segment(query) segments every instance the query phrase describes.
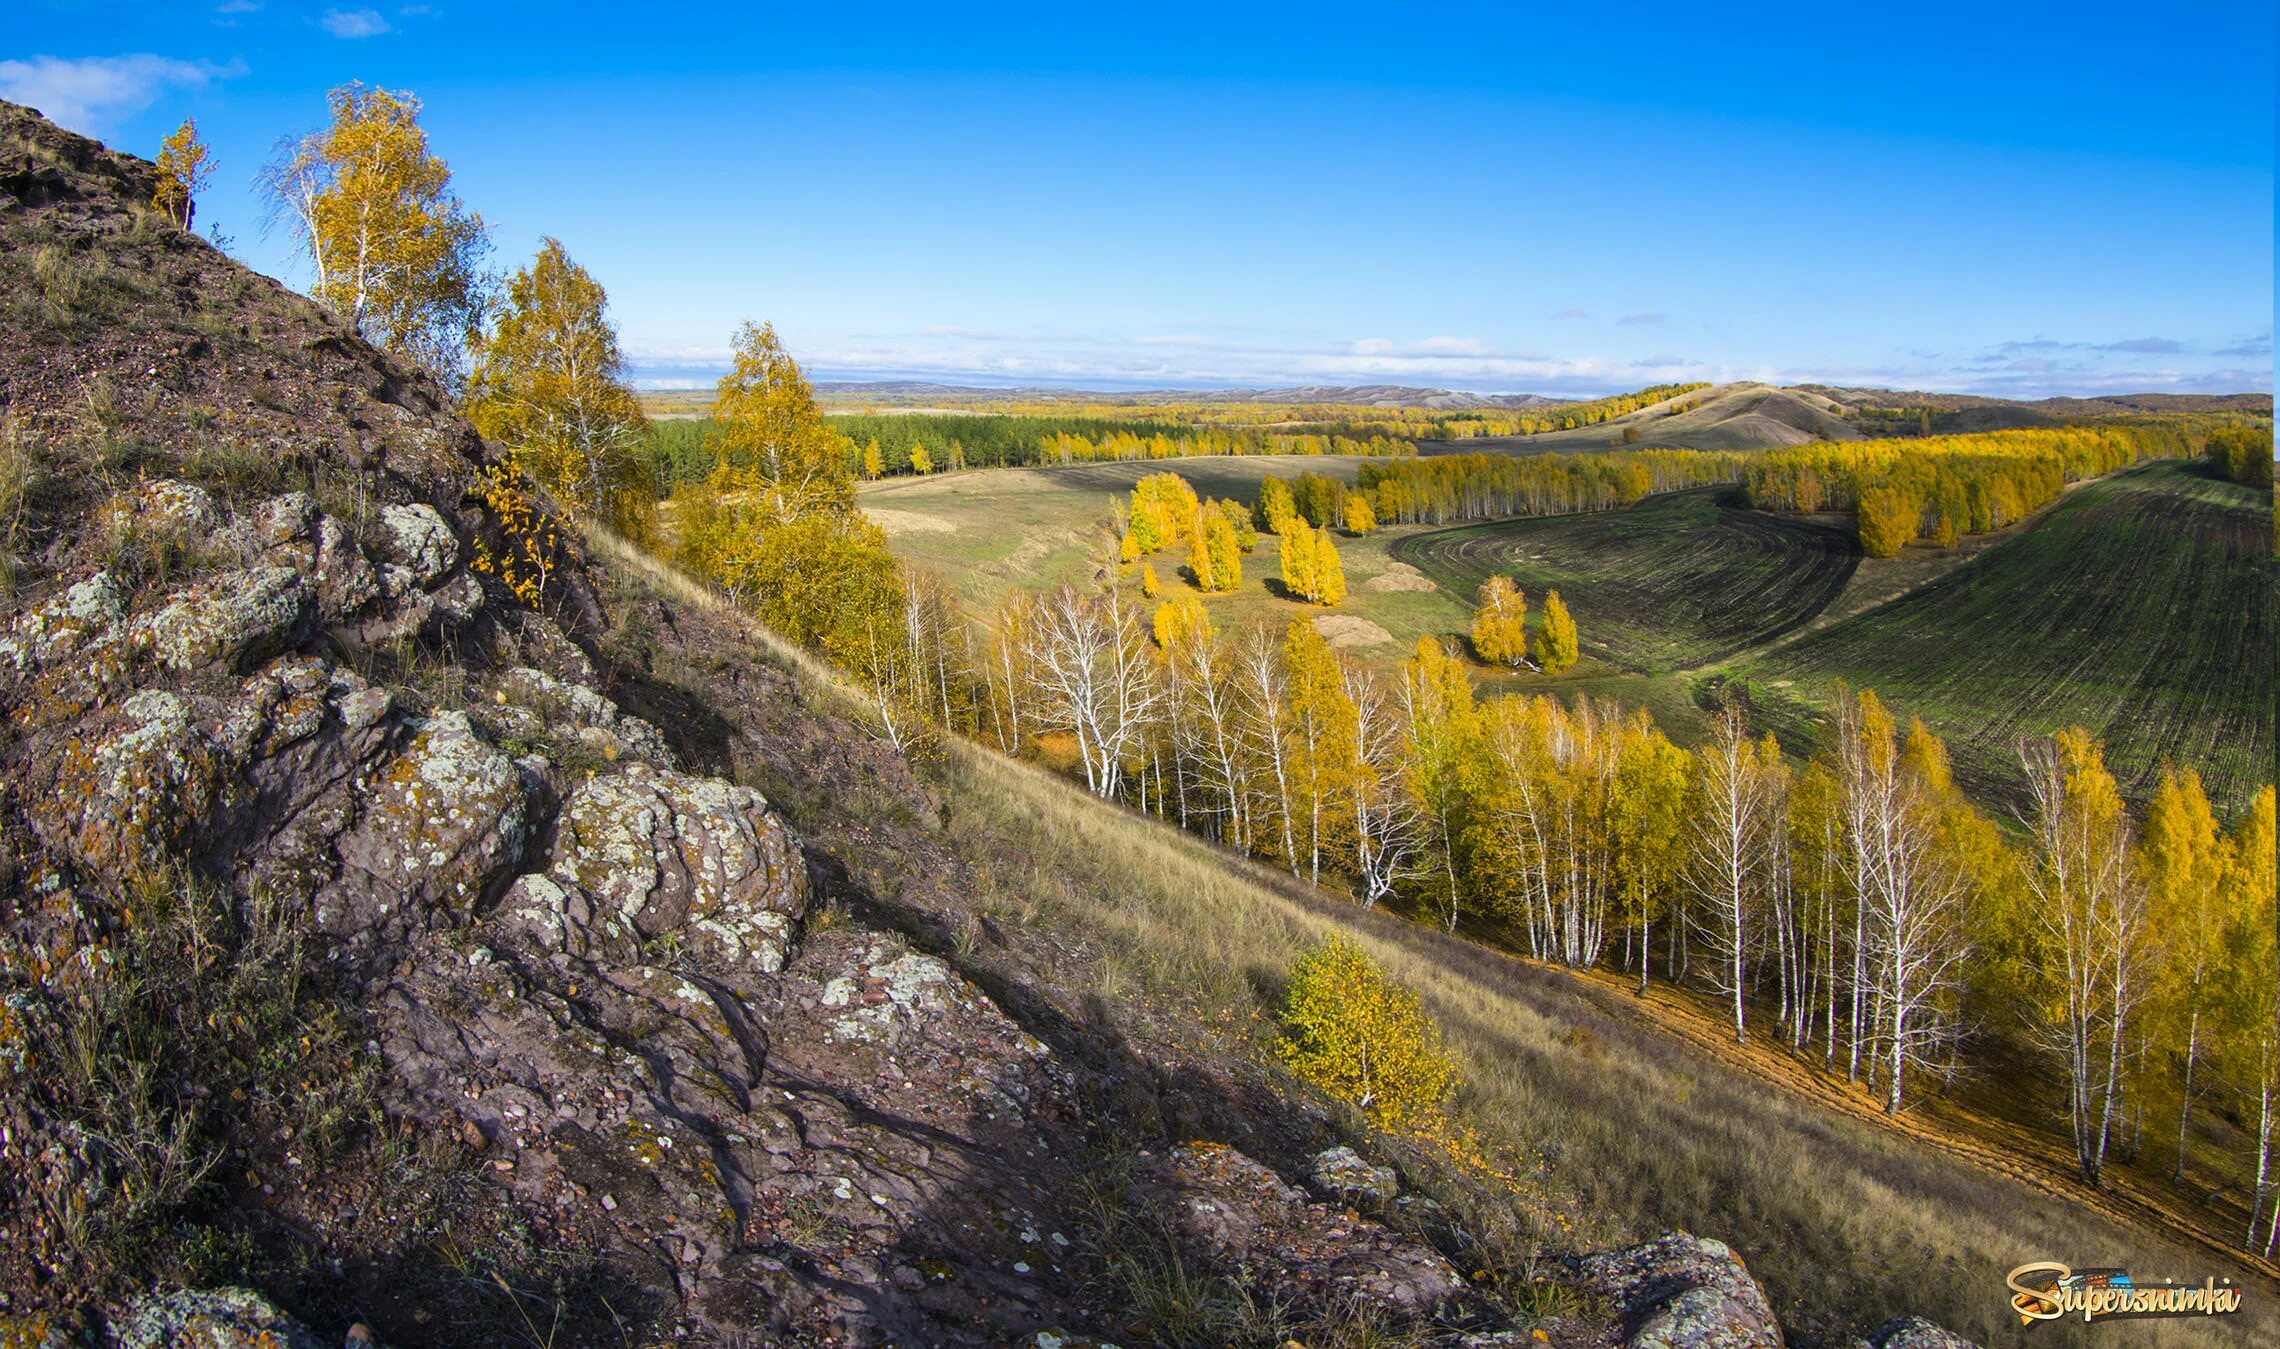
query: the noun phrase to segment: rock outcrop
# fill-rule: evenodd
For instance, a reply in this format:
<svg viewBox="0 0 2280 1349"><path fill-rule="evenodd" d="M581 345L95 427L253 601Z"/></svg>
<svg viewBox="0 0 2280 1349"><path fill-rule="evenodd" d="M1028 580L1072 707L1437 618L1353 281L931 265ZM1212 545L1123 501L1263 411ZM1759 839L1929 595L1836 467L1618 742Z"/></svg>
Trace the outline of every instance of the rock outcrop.
<svg viewBox="0 0 2280 1349"><path fill-rule="evenodd" d="M1606 1298L1618 1311L1626 1349L1781 1349L1784 1340L1777 1316L1739 1258L1722 1241L1673 1233L1639 1246L1589 1257L1581 1262L1585 1288Z"/></svg>

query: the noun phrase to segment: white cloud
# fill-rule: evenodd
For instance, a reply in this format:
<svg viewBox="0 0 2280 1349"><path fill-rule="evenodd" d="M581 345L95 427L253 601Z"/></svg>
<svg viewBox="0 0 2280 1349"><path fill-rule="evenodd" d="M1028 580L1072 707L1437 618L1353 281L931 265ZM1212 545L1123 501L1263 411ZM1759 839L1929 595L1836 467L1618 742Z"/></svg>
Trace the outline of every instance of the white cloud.
<svg viewBox="0 0 2280 1349"><path fill-rule="evenodd" d="M175 60L145 53L110 57L67 59L50 56L0 61L0 98L32 106L59 125L95 136L149 107L170 88L199 88L217 80L244 75L246 67L239 60L223 65Z"/></svg>
<svg viewBox="0 0 2280 1349"><path fill-rule="evenodd" d="M1888 363L1789 365L1757 361L1705 361L1677 352L1548 355L1501 347L1484 339L1442 336L1407 341L1378 337L1308 343L1236 340L1187 334L1001 334L986 330L939 326L893 332L784 334L786 342L814 378L825 380L913 379L993 387L1042 385L1092 389L1271 387L1380 384L1585 397L1680 380L1816 383L1973 392L2015 397L2126 391L2231 392L2269 388L2270 371L2093 365L2040 352L2004 353L1976 362L1909 352ZM701 385L728 365L725 348L671 342L645 343L635 336L628 350L645 387Z"/></svg>
<svg viewBox="0 0 2280 1349"><path fill-rule="evenodd" d="M391 24L374 9L365 8L352 11L328 10L320 21L321 26L336 39L363 39L382 35L391 31Z"/></svg>
<svg viewBox="0 0 2280 1349"><path fill-rule="evenodd" d="M1181 335L1124 338L1105 335L1011 342L988 335L940 328L909 333L850 335L806 341L787 333L801 362L820 379L920 379L991 385L1049 384L1082 387L1209 387L1389 383L1489 391L1590 395L1678 378L1739 378L1755 374L1710 369L1679 357L1562 359L1500 350L1480 339L1442 336L1404 342L1372 337L1322 346L1249 344ZM631 362L652 383L725 367L727 352L677 344L648 345L632 343Z"/></svg>

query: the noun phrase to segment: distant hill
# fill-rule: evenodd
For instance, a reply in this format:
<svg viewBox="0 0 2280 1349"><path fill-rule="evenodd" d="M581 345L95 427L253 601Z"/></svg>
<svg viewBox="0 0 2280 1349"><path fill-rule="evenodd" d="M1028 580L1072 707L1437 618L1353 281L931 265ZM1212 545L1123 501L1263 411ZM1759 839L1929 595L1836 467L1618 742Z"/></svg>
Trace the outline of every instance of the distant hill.
<svg viewBox="0 0 2280 1349"><path fill-rule="evenodd" d="M888 406L912 403L1053 402L1101 404L1172 404L1233 403L1345 405L1451 410L1483 408L1520 409L1554 406L1567 400L1532 394L1489 394L1396 385L1338 386L1305 386L1281 388L1160 389L1112 391L1036 386L1006 388L952 385L921 381L820 381L813 386L818 394L836 402L867 402Z"/></svg>
<svg viewBox="0 0 2280 1349"><path fill-rule="evenodd" d="M1628 445L1720 450L1741 450L1899 435L1966 433L2053 426L2111 416L2231 412L2270 417L2274 400L2266 394L2191 395L2150 393L2021 401L1975 395L1813 385L1781 387L1750 380L1694 391L1591 426L1530 436L1469 439L1434 443L1427 452L1537 452L1595 450Z"/></svg>
<svg viewBox="0 0 2280 1349"><path fill-rule="evenodd" d="M1865 433L1878 434L1880 425L1888 427L1914 422L1915 429L1944 434L2049 426L2106 416L2230 412L2272 416L2273 399L2268 393L2206 394L2143 393L2081 397L2061 396L2035 400L2010 400L1979 395L1806 385L1797 388L1820 395L1842 406Z"/></svg>
<svg viewBox="0 0 2280 1349"><path fill-rule="evenodd" d="M1524 437L1478 438L1437 443L1436 452L1532 452L1598 450L1626 444L1713 450L1736 450L1860 438L1864 434L1845 419L1840 405L1822 393L1755 382L1740 382L1682 394L1594 425Z"/></svg>

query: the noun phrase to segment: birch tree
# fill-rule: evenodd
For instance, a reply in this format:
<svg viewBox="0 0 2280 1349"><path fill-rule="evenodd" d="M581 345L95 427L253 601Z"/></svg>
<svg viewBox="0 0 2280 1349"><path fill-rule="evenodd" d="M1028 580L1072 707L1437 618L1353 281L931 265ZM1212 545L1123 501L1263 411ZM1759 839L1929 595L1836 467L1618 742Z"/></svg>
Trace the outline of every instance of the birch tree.
<svg viewBox="0 0 2280 1349"><path fill-rule="evenodd" d="M604 288L551 237L545 240L534 262L511 277L490 332L478 348L464 399L469 416L483 436L506 447L574 516L598 520L641 540L655 519L656 482L640 451L647 423L628 384L615 328L608 322Z"/></svg>
<svg viewBox="0 0 2280 1349"><path fill-rule="evenodd" d="M1768 776L1739 708L1728 708L1713 721L1711 740L1696 754L1698 807L1687 880L1701 900L1702 930L1707 944L1719 957L1712 983L1728 1002L1737 1043L1745 1041L1745 997L1752 938L1759 923L1771 822L1778 818Z"/></svg>
<svg viewBox="0 0 2280 1349"><path fill-rule="evenodd" d="M2116 786L2088 732L2076 726L2020 747L2031 805L2027 821L2033 831L2033 860L2026 873L2042 931L2047 990L2037 1009L2039 1038L2065 1062L2070 1121L2078 1166L2091 1186L2099 1185L2124 1087L2124 1047L2132 1019L2144 997L2150 960L2144 888L2131 863L2131 829Z"/></svg>
<svg viewBox="0 0 2280 1349"><path fill-rule="evenodd" d="M1113 585L1094 594L1066 582L1043 598L1030 629L1031 647L1027 661L1038 714L1045 724L1068 730L1075 738L1090 792L1102 798L1115 798L1123 788L1125 765L1159 709L1162 693L1136 612Z"/></svg>
<svg viewBox="0 0 2280 1349"><path fill-rule="evenodd" d="M328 94L331 122L325 130L283 144L260 180L276 214L290 224L300 253L315 274L310 296L346 319L364 339L422 361L448 384L457 384L484 311L485 287L481 268L488 249L486 226L453 193L447 164L429 151L417 97L351 83Z"/></svg>

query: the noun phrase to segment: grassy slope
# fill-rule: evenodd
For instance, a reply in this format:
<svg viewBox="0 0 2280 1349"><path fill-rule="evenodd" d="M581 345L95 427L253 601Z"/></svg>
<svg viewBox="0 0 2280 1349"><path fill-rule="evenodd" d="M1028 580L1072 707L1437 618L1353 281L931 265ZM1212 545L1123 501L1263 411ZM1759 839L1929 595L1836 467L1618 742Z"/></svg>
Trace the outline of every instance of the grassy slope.
<svg viewBox="0 0 2280 1349"><path fill-rule="evenodd" d="M1469 594L1493 571L1511 575L1536 603L1545 589L1559 589L1575 615L1587 646L1633 668L1660 670L1696 666L1768 640L1813 618L1849 581L1859 552L1848 534L1833 527L1739 509L1730 490L1713 488L1655 497L1628 511L1469 525L1400 539L1392 552L1461 596Z"/></svg>
<svg viewBox="0 0 2280 1349"><path fill-rule="evenodd" d="M2224 1273L2247 1282L2264 1308L2252 1323L2133 1326L2132 1344L2248 1343L2269 1332L2273 1281L2130 1220L2144 1216L2080 1193L2037 1158L2022 1162L1920 1123L1902 1132L1869 1117L1874 1105L1773 1055L1737 1059L1710 1016L1665 991L1643 1004L1607 978L1576 978L1298 885L1171 828L1100 803L1044 771L960 744L931 773L945 801L937 840L969 871L988 922L1039 931L1088 954L1070 968L1107 1017L1186 1015L1227 1052L1260 1054L1270 1028L1263 1016L1296 953L1327 930L1345 929L1423 996L1465 1065L1457 1112L1513 1177L1488 1195L1548 1251L1584 1249L1677 1226L1727 1239L1743 1253L1788 1321L1823 1336L1907 1311L1933 1316L1990 1344L2107 1343L2075 1326L2038 1326L2027 1340L2001 1318L2000 1270L2041 1255L2129 1262L2148 1269ZM857 708L822 666L752 624L735 626L824 701ZM610 564L682 602L723 610L708 593L625 547L612 546ZM794 822L866 838L868 826L832 802L823 819Z"/></svg>
<svg viewBox="0 0 2280 1349"><path fill-rule="evenodd" d="M2215 479L2196 464L2158 464L2078 488L2040 522L1903 597L1739 662L1768 721L1795 747L1812 743L1816 710L1835 679L1875 688L1890 704L1924 718L1950 737L1960 778L1979 791L2004 792L2016 785L2015 740L2079 721L2106 739L2110 765L2141 795L2165 758L2199 768L2217 797L2234 808L2272 773L2276 626L2270 599L2269 500L2259 492Z"/></svg>

